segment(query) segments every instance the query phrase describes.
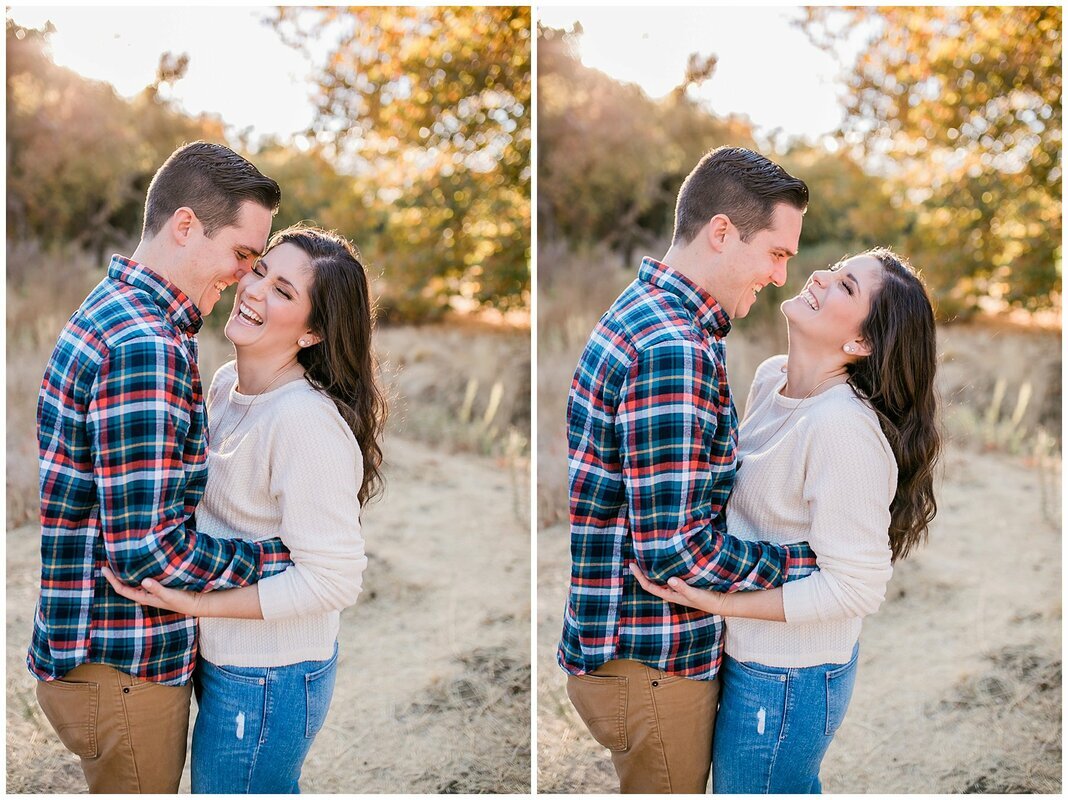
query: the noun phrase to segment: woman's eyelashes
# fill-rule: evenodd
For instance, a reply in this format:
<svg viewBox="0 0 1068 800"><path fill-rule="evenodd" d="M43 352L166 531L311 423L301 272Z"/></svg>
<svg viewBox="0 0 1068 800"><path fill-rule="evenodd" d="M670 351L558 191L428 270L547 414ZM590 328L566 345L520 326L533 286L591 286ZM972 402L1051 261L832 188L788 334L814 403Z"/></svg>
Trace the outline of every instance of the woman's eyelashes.
<svg viewBox="0 0 1068 800"><path fill-rule="evenodd" d="M262 261L263 260L257 260L252 267L251 270L256 276L263 278L267 276L266 268ZM293 298L289 292L278 285L275 285L274 288L277 293L287 300L292 300Z"/></svg>

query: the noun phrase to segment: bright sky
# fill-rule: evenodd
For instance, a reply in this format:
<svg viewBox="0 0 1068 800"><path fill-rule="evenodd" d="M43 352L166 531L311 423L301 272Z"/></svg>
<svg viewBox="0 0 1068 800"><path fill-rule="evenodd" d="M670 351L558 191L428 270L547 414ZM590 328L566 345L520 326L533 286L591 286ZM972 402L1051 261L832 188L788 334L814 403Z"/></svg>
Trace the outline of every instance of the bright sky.
<svg viewBox="0 0 1068 800"><path fill-rule="evenodd" d="M800 135L813 140L837 127L843 116L837 99L839 62L810 43L804 32L789 23L801 17L801 9L762 7L739 8L561 7L539 7L538 20L553 28L570 28L577 19L583 25L579 45L583 64L625 82L638 83L651 98L665 95L681 81L689 54L718 55L718 64L710 80L706 81L697 94L718 114L743 113L765 134L778 127L788 136ZM844 42L836 57L843 63L852 63L856 46Z"/></svg>
<svg viewBox="0 0 1068 800"><path fill-rule="evenodd" d="M8 7L8 15L21 25L38 28L51 19L57 30L50 38L54 61L87 77L111 83L120 94L131 97L153 81L162 52L187 53L191 60L185 77L174 85L173 97L188 113L214 112L237 130L252 126L254 138L266 134L289 135L305 129L312 120L313 108L309 100L311 64L300 52L283 44L277 32L263 21L273 9L253 7L190 7L114 7L102 8L62 7Z"/></svg>

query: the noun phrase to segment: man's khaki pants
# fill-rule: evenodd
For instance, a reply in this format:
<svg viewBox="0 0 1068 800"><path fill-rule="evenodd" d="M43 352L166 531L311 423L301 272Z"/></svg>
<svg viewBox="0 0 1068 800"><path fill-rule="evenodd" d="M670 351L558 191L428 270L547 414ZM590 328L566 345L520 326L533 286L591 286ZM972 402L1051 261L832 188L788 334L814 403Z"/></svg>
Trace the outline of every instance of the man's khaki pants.
<svg viewBox="0 0 1068 800"><path fill-rule="evenodd" d="M141 680L103 664L82 664L58 680L37 683L37 697L42 710L64 745L81 758L82 768L91 793L177 793L185 759L192 684L169 686Z"/></svg>
<svg viewBox="0 0 1068 800"><path fill-rule="evenodd" d="M574 706L596 740L610 750L622 793L705 793L711 765L713 732L719 689L719 681L697 681L666 673L633 660L612 660L586 675L568 677L567 692Z"/></svg>

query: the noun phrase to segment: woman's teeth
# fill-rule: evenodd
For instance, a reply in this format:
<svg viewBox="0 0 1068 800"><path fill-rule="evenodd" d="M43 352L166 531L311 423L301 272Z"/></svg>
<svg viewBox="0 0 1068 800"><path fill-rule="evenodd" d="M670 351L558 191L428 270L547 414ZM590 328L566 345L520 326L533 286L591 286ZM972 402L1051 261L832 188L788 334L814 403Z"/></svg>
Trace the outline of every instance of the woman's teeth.
<svg viewBox="0 0 1068 800"><path fill-rule="evenodd" d="M814 296L806 289L799 294L799 297L805 301L813 310L819 310L819 305Z"/></svg>
<svg viewBox="0 0 1068 800"><path fill-rule="evenodd" d="M256 325L261 325L263 321L262 317L242 302L239 306L239 315L250 323Z"/></svg>

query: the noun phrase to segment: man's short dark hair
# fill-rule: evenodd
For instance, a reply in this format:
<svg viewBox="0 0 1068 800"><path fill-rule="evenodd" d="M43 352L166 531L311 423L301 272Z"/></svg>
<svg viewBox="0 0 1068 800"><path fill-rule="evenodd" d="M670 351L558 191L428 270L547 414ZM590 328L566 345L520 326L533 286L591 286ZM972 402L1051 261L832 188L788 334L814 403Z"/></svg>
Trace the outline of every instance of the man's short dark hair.
<svg viewBox="0 0 1068 800"><path fill-rule="evenodd" d="M277 183L264 175L249 161L223 145L198 141L178 147L157 171L148 189L142 238L154 236L179 207L190 207L203 225L205 235L211 238L219 229L236 224L241 204L246 201L252 201L274 212L280 204L281 192Z"/></svg>
<svg viewBox="0 0 1068 800"><path fill-rule="evenodd" d="M747 242L754 234L771 226L775 205L785 203L804 212L808 206L809 194L807 185L764 156L745 148L724 146L709 151L686 178L681 187L677 198L673 244L689 244L712 217L718 214L725 214L739 231L742 240Z"/></svg>

